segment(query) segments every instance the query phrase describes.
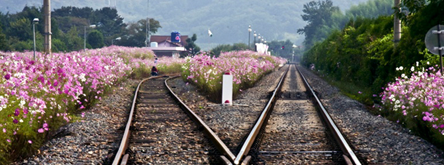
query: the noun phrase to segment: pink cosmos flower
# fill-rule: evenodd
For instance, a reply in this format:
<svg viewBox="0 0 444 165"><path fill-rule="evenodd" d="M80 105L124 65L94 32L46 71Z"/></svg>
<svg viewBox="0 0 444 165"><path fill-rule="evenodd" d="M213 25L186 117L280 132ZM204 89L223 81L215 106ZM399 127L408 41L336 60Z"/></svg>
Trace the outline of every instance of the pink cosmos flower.
<svg viewBox="0 0 444 165"><path fill-rule="evenodd" d="M29 142L27 143L32 144L32 141L30 140L27 141Z"/></svg>
<svg viewBox="0 0 444 165"><path fill-rule="evenodd" d="M20 109L18 107L15 111L14 115L17 116L19 116L20 112Z"/></svg>
<svg viewBox="0 0 444 165"><path fill-rule="evenodd" d="M6 80L9 80L11 76L8 72L4 77Z"/></svg>
<svg viewBox="0 0 444 165"><path fill-rule="evenodd" d="M38 131L38 133L43 133L44 131L44 129L43 128L39 128Z"/></svg>

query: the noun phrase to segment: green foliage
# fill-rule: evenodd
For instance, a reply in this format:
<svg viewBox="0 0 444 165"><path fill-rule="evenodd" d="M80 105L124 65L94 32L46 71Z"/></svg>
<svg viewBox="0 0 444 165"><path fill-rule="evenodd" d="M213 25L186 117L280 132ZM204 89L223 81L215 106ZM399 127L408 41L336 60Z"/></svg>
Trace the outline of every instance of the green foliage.
<svg viewBox="0 0 444 165"><path fill-rule="evenodd" d="M219 57L220 53L223 52L227 52L232 51L232 46L229 44L223 44L219 45L209 51L211 52L212 56Z"/></svg>
<svg viewBox="0 0 444 165"><path fill-rule="evenodd" d="M325 40L316 44L304 54L303 64L307 66L314 65L316 70L321 76L325 76L331 83L339 87L341 91L350 97L361 101L367 104L379 103L379 99L371 95L382 92L381 87L383 87L388 83L393 81L402 74L406 74L407 71L397 72L395 68L402 66L404 67L415 66L427 66L439 64L439 56L429 53L425 47L424 42L425 34L429 29L437 24L443 24L444 18L439 16L444 12L444 4L442 0L435 1L431 0L418 1L406 0L403 7L408 7L410 13L406 15L400 13L396 14L403 19L402 37L399 43L393 43L393 16L382 16L375 18L370 18L356 17L346 24L342 31L335 31ZM393 111L389 109L382 109L379 113L394 121L399 120L399 123L410 129L415 133L429 140L436 145L442 148L444 147L444 138L441 133L432 128L431 124L425 123L419 118L405 118L400 111ZM375 9L370 9L362 11L362 13L369 12ZM422 110L425 107L415 107ZM421 115L419 111L414 111L419 113L414 115Z"/></svg>
<svg viewBox="0 0 444 165"><path fill-rule="evenodd" d="M30 20L26 18L22 18L10 23L9 33L16 34L15 36L20 40L25 40L32 39L33 36L32 25Z"/></svg>
<svg viewBox="0 0 444 165"><path fill-rule="evenodd" d="M317 1L319 2L312 1L304 5L304 9L303 12L305 13L302 17L304 21L309 23L302 29L298 29L298 33L305 34L305 39L304 44L306 48L310 48L312 46L317 42L321 42L329 36L332 31L349 26L347 23L360 23L353 20L362 20L362 18L376 18L381 15L390 15L392 12L392 8L391 10L392 3L386 0L371 0L364 4L361 4L357 6L352 6L349 10L345 12L345 16L342 12L340 12L338 7L334 6L332 0L327 0L323 1Z"/></svg>
<svg viewBox="0 0 444 165"><path fill-rule="evenodd" d="M32 41L28 41L30 40L26 41L19 41L15 42L10 46L14 48L13 51L18 51L33 50L33 46L31 45L33 45Z"/></svg>
<svg viewBox="0 0 444 165"><path fill-rule="evenodd" d="M183 64L181 63L174 63L167 65L163 64L159 64L157 67L159 71L160 74L175 74L180 73L182 72L182 68Z"/></svg>
<svg viewBox="0 0 444 165"><path fill-rule="evenodd" d="M130 76L131 78L136 79L140 79L148 77L151 75L151 68L143 63L141 62L139 62L140 67L137 68L133 70L133 71Z"/></svg>
<svg viewBox="0 0 444 165"><path fill-rule="evenodd" d="M211 54L211 56L218 57L219 57L220 54L224 52L236 51L245 50L249 50L249 48L247 44L243 43L234 43L233 45L227 44L225 44L219 45L214 48L210 50Z"/></svg>
<svg viewBox="0 0 444 165"><path fill-rule="evenodd" d="M340 12L339 7L333 6L333 2L330 0L323 1L312 1L306 4L304 4L304 8L303 12L306 13L301 18L308 23L304 28L298 29L298 33L305 34L305 39L304 43L306 47L311 47L315 42L320 41L326 38L333 25L334 28L332 17L333 13Z"/></svg>
<svg viewBox="0 0 444 165"><path fill-rule="evenodd" d="M104 46L104 42L103 35L100 31L94 30L89 33L87 38L87 42L93 49L100 48Z"/></svg>
<svg viewBox="0 0 444 165"><path fill-rule="evenodd" d="M243 43L234 43L232 47L232 50L240 51L241 50L249 50L250 49L247 44Z"/></svg>
<svg viewBox="0 0 444 165"><path fill-rule="evenodd" d="M55 52L66 51L68 50L67 47L64 42L63 43L60 39L54 38L56 39L52 39L52 51Z"/></svg>
<svg viewBox="0 0 444 165"><path fill-rule="evenodd" d="M190 38L187 38L186 43L187 41L187 45L185 46L186 50L190 53L188 54L195 55L200 52L200 47L196 45L195 41L197 40L197 36L196 34L192 34L194 35Z"/></svg>
<svg viewBox="0 0 444 165"><path fill-rule="evenodd" d="M135 46L140 47L145 46L146 40L146 33L147 29L146 25L147 21L146 19L142 19L135 23L129 23L125 34L122 34L121 40L117 43L122 46ZM158 29L161 28L159 21L155 20L151 18L149 21L150 25L150 29L149 30L150 34L157 32Z"/></svg>
<svg viewBox="0 0 444 165"><path fill-rule="evenodd" d="M269 51L271 51L272 55L281 57L289 59L291 59L294 52L295 50L297 53L298 49L293 48L293 44L294 45L290 40L285 40L287 41L272 41L267 43L269 46ZM282 49L282 46L284 46L284 49Z"/></svg>
<svg viewBox="0 0 444 165"><path fill-rule="evenodd" d="M107 7L95 10L89 7L78 8L69 6L54 10L51 15L52 47L52 52L65 51L77 51L83 49L84 42L83 38L84 28L90 25L96 25L96 31L89 32L87 44L88 48L98 48L111 44L112 39L122 36L122 40L118 43L127 46L145 46L146 34L146 18L136 23L130 23L127 29L127 24L123 23L123 18L118 14L116 9ZM2 31L0 31L0 50L7 51L19 51L32 50L33 46L32 38L33 34L32 28L33 26L32 19L39 18L40 22L35 25L37 40L36 44L38 52L43 50L43 40L39 41L41 35L44 30L44 20L41 12L42 8L30 7L25 7L22 11L15 14L5 14L0 13L0 22ZM150 32L155 33L161 27L159 22L150 18ZM6 46L1 43L10 43Z"/></svg>
<svg viewBox="0 0 444 165"><path fill-rule="evenodd" d="M78 32L77 27L74 26L66 33L62 39L62 40L65 44L66 45L68 50L75 50L77 51L83 49L83 45L84 43L83 39L79 37L79 30Z"/></svg>
<svg viewBox="0 0 444 165"><path fill-rule="evenodd" d="M393 12L392 5L393 7L393 1L385 0L370 0L365 3L359 4L360 5L350 7L350 9L346 11L345 16L346 14L346 18L355 18L359 17L372 18L376 18L381 15L391 15Z"/></svg>
<svg viewBox="0 0 444 165"><path fill-rule="evenodd" d="M6 36L2 31L2 26L0 21L0 51L5 51L10 49L9 46L8 42L7 41Z"/></svg>
<svg viewBox="0 0 444 165"><path fill-rule="evenodd" d="M392 34L386 34L391 31L382 29L388 25L392 25L392 17L381 17L374 19L359 18L348 23L348 26L341 31L333 31L331 35L323 42L315 44L312 49L308 50L304 56L304 64L308 66L315 63L315 69L335 81L341 82L347 84L354 84L352 89L352 85L348 85L344 86L343 90L362 101L371 104L373 100L371 96L381 91L381 85L387 82L386 80L389 76L386 72L385 68L389 65L390 61L386 56L390 57L393 51ZM358 96L358 91L366 92Z"/></svg>
<svg viewBox="0 0 444 165"><path fill-rule="evenodd" d="M312 0L302 0L298 1L290 0L282 0L277 3L272 3L267 0L245 1L232 0L218 1L193 0L173 1L163 1L161 2L149 1L149 8L147 5L147 0L130 0L121 4L117 0L117 5L118 14L123 17L125 23L138 21L139 19L148 17L162 20L162 24L165 28L161 29L158 33L164 34L168 34L173 30L177 30L184 34L191 34L196 33L200 40L208 36L206 32L210 27L215 36L211 39L198 45L204 50L208 50L215 46L222 44L243 42L248 43L246 29L250 23L253 29L266 37L267 41L276 40L290 40L297 43L302 42L303 38L296 34L296 30L303 27L305 23L300 17L302 14L303 4ZM87 6L94 10L102 8L108 5L108 1L87 0L63 1L58 0L50 2L54 11L64 6L67 10L65 15L79 15L84 12L77 11L85 6ZM22 10L25 5L37 4L31 0L2 0L2 7L0 10L6 13L9 6L9 12L14 13ZM369 0L341 0L332 2L342 9L346 9L353 5L367 1ZM111 41L103 31L105 42L108 46ZM186 11L186 20L184 17L183 11ZM68 6L76 6L78 9L72 8ZM90 16L83 16L79 18L87 18ZM91 24L95 23L91 18ZM111 1L112 6L115 1ZM221 34L231 34L229 35L219 35ZM69 28L64 32L66 33Z"/></svg>

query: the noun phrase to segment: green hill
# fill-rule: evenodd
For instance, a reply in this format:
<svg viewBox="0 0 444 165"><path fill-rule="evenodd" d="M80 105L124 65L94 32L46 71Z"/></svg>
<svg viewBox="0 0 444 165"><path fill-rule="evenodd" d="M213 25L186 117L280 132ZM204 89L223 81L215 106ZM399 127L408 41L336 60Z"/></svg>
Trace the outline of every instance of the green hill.
<svg viewBox="0 0 444 165"><path fill-rule="evenodd" d="M262 0L248 1L226 0L222 1L212 0L186 0L164 1L150 1L148 11L148 0L136 0L126 1L106 0L51 0L51 7L54 9L63 6L92 7L96 9L109 6L116 7L119 13L124 19L125 22L132 22L149 17L160 21L162 27L157 34L168 34L172 31L178 31L184 35L191 35L196 32L198 39L196 43L205 50L220 44L243 43L248 43L248 25L251 25L253 30L265 37L266 41L279 40L288 40L300 44L303 40L303 36L297 34L297 29L301 28L307 24L301 18L303 6L311 0L304 0L296 1L290 0L272 1ZM14 0L3 0L0 11L4 13L8 12L13 13L22 10L25 5L32 6L42 6L43 0L38 2L29 0L16 1ZM368 1L366 0L333 0L334 6L339 6L343 11L358 3ZM208 29L212 29L213 37L208 37ZM253 42L253 33L251 33L251 42Z"/></svg>

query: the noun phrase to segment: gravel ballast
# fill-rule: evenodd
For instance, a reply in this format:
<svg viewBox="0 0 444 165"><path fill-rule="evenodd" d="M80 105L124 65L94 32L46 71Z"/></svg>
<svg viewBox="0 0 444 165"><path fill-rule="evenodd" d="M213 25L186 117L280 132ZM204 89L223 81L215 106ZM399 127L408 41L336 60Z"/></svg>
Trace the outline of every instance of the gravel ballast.
<svg viewBox="0 0 444 165"><path fill-rule="evenodd" d="M309 82L317 92L322 94L323 98L321 98L324 104L332 117L345 134L352 144L366 160L368 164L444 164L443 151L421 138L410 133L409 130L396 123L390 121L382 117L373 115L368 111L364 105L355 100L349 98L341 94L337 88L333 87L323 80L305 68L298 67L307 78Z"/></svg>

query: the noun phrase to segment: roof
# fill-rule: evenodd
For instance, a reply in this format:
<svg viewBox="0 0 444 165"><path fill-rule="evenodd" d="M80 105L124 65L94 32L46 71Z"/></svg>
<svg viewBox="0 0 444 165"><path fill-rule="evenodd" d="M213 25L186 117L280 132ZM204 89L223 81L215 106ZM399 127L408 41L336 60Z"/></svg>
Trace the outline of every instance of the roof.
<svg viewBox="0 0 444 165"><path fill-rule="evenodd" d="M168 52L177 51L186 51L184 47L149 47L148 49L155 51L164 51Z"/></svg>
<svg viewBox="0 0 444 165"><path fill-rule="evenodd" d="M151 35L150 38L150 42L154 42L161 43L166 41L167 42L172 43L171 40L171 35ZM188 35L181 35L180 38L181 38L180 42L181 46L183 46L187 45L186 39L188 39Z"/></svg>

